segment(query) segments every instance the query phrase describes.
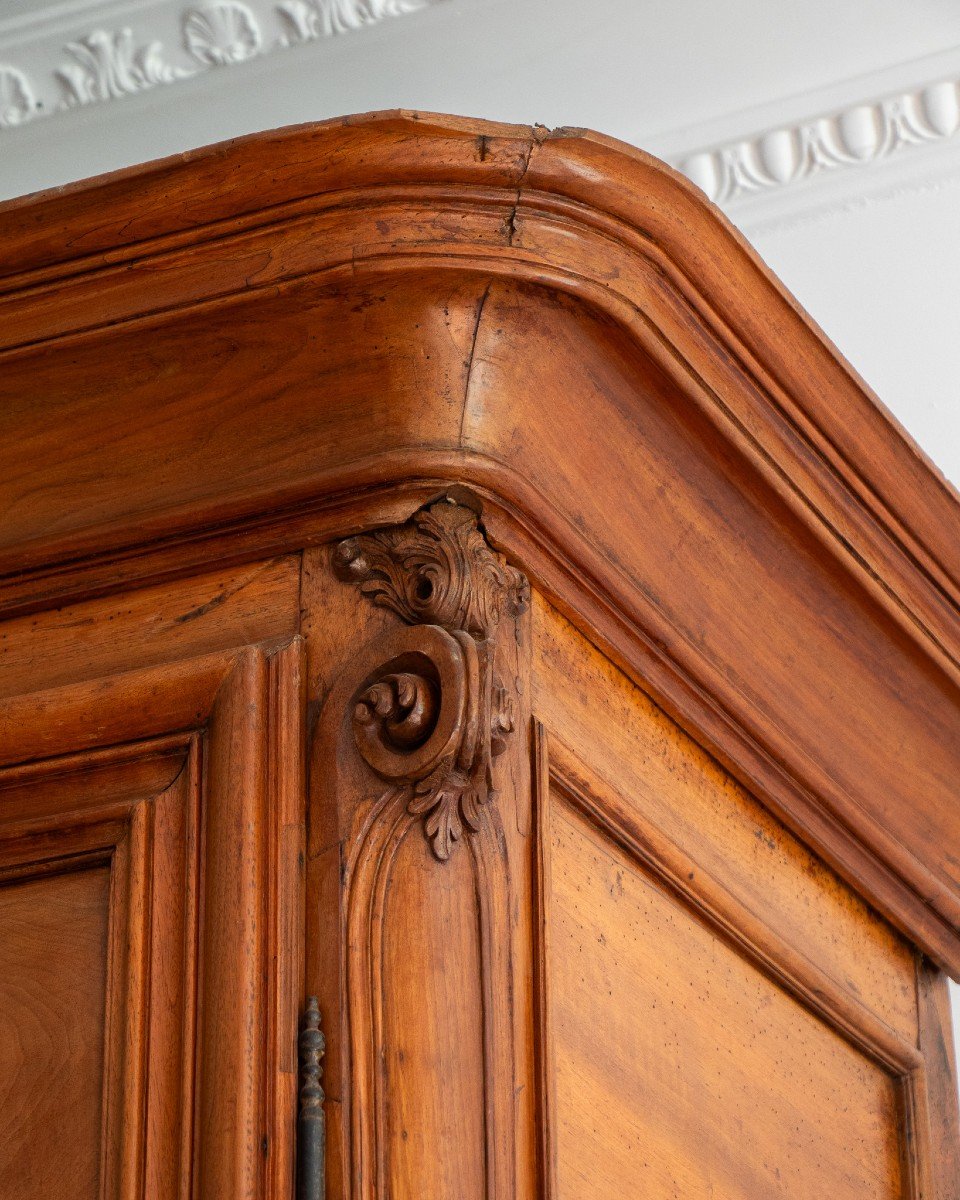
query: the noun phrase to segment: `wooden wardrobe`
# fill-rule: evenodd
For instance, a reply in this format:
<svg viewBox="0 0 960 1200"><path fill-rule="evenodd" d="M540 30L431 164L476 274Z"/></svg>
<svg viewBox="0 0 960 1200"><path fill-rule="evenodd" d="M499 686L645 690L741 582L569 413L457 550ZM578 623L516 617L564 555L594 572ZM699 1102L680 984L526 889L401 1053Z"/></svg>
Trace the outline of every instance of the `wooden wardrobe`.
<svg viewBox="0 0 960 1200"><path fill-rule="evenodd" d="M645 154L596 135L392 112L266 133L0 206L0 1195L6 1200L729 1200L959 1200L960 1145L945 975L960 974L960 515L957 497L730 226L694 187Z"/></svg>

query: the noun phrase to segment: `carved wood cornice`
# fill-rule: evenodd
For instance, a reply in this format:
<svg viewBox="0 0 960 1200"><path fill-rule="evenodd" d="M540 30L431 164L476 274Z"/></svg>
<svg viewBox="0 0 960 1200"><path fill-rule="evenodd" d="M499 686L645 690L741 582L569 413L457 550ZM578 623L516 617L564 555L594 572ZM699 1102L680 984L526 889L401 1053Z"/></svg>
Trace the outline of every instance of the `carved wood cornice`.
<svg viewBox="0 0 960 1200"><path fill-rule="evenodd" d="M453 485L466 485L483 503L483 528L497 545L767 804L939 960L960 965L960 877L942 848L952 842L950 788L960 769L955 693L960 684L960 509L955 496L740 238L692 186L649 156L599 136L392 112L262 135L2 207L5 275L0 276L0 348L7 437L0 447L0 604L24 610L200 563L300 547L395 522ZM907 729L897 751L902 769L892 777L878 730ZM124 455L103 446L103 428L124 428ZM42 464L42 488L22 466L24 444ZM833 679L829 695L802 685L826 673ZM157 422L163 425L164 457L155 458Z"/></svg>

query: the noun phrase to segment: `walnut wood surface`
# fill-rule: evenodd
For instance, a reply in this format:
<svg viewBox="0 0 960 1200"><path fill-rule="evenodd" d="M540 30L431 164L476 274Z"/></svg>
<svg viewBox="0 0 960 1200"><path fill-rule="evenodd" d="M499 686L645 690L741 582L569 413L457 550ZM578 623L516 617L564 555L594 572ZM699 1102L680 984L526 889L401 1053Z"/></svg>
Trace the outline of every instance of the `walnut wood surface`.
<svg viewBox="0 0 960 1200"><path fill-rule="evenodd" d="M6 967L0 998L6 1062L0 1159L5 1195L22 1200L65 1194L126 1198L285 1196L292 1190L293 1143L290 1129L297 1076L282 1030L295 1023L300 988L298 858L302 852L301 707L297 682L299 562L288 560L208 575L125 597L94 600L11 624L0 666L0 738L5 766L0 771L0 955ZM68 906L62 892L77 880L101 880L99 910L81 896ZM62 1051L57 1053L55 1020L65 1024Z"/></svg>
<svg viewBox="0 0 960 1200"><path fill-rule="evenodd" d="M0 1086L0 1191L16 1200L72 1192L108 1200L282 1200L295 1188L298 1014L317 995L323 1025L327 1200L561 1200L585 1198L960 1200L960 1132L943 967L960 975L960 506L948 488L718 213L660 163L601 137L394 112L265 134L0 207Z"/></svg>
<svg viewBox="0 0 960 1200"><path fill-rule="evenodd" d="M553 817L553 954L548 967L553 980L557 1072L558 1198L707 1196L710 1192L750 1200L782 1193L800 1196L825 1194L898 1200L908 1192L901 1177L897 1087L887 1073L842 1041L769 981L762 979L729 948L684 914L597 831L564 811L561 801Z"/></svg>
<svg viewBox="0 0 960 1200"><path fill-rule="evenodd" d="M960 970L960 823L952 798L960 767L958 501L721 217L692 188L645 155L597 136L388 113L260 136L4 206L2 401L0 599L11 612L165 573L299 547L380 521L398 489L410 498L406 513L447 482L469 482L484 499L488 527L540 585L760 797L940 961Z"/></svg>
<svg viewBox="0 0 960 1200"><path fill-rule="evenodd" d="M534 602L533 710L537 717L538 896L540 971L538 1006L545 1185L548 1196L768 1196L830 1193L861 1197L959 1196L955 1077L941 1068L952 1059L943 980L906 943L746 795L636 688L547 605Z"/></svg>
<svg viewBox="0 0 960 1200"><path fill-rule="evenodd" d="M0 1106L5 1115L0 1142L0 1187L5 1195L35 1200L58 1193L69 1179L71 1193L84 1200L97 1197L106 981L105 970L109 900L109 870L102 862L69 873L16 882L0 889L0 922L5 933L0 944ZM70 932L58 954L51 956L50 947L59 943L65 930Z"/></svg>

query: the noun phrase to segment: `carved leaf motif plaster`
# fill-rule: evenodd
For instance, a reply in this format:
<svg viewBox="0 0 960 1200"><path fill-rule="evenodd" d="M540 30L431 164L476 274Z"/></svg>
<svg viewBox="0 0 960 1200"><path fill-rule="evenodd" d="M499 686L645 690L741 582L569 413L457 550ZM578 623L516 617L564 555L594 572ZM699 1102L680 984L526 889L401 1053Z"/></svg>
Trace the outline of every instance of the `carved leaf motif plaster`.
<svg viewBox="0 0 960 1200"><path fill-rule="evenodd" d="M4 66L0 68L0 127L10 127L19 125L33 118L37 112L37 103L30 82L24 73L13 67Z"/></svg>
<svg viewBox="0 0 960 1200"><path fill-rule="evenodd" d="M77 61L59 68L57 74L66 88L66 106L71 107L133 94L182 77L190 73L165 63L160 42L151 42L139 50L135 48L132 30L126 27L116 32L95 30L80 40L68 43L64 49Z"/></svg>
<svg viewBox="0 0 960 1200"><path fill-rule="evenodd" d="M384 19L413 12L445 0L280 0L219 0L180 7L175 0L158 0L149 6L151 17L138 13L138 22L165 17L182 30L183 54L189 55L193 65L166 56L160 39L145 37L129 28L96 28L75 37L65 17L64 41L39 24L33 38L17 37L17 48L28 47L34 62L49 54L49 68L34 71L30 77L13 61L0 65L0 130L21 125L38 117L97 102L111 100L193 76L200 71L235 65L283 48L365 28Z"/></svg>
<svg viewBox="0 0 960 1200"><path fill-rule="evenodd" d="M183 25L185 43L192 56L207 66L225 66L245 61L259 54L262 39L259 26L253 14L246 5L234 2L210 5L187 13Z"/></svg>
<svg viewBox="0 0 960 1200"><path fill-rule="evenodd" d="M277 10L291 28L287 43L303 42L345 33L376 23L386 18L416 11L429 6L432 0L286 0L277 6Z"/></svg>

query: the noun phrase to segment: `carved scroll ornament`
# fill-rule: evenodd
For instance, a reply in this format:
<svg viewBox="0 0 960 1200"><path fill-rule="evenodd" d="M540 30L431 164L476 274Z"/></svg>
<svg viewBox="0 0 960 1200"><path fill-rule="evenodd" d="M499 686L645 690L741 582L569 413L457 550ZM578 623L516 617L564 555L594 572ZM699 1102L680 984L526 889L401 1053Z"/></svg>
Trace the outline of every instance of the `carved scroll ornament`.
<svg viewBox="0 0 960 1200"><path fill-rule="evenodd" d="M376 604L391 609L412 628L383 639L384 661L363 681L354 698L351 720L357 748L368 765L380 776L395 783L405 794L409 812L423 817L425 830L437 859L446 860L465 829L477 831L481 808L494 797L492 760L504 750L515 721L511 697L494 675L496 638L503 619L517 617L527 605L529 593L525 576L502 560L487 544L473 510L446 498L423 509L404 525L343 540L334 550L334 568L339 578L359 584L360 591Z"/></svg>

